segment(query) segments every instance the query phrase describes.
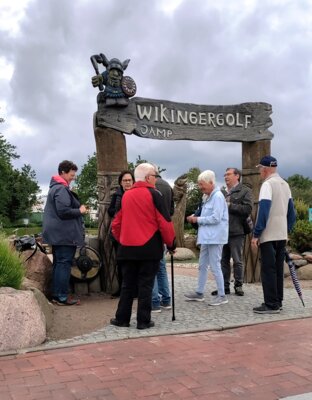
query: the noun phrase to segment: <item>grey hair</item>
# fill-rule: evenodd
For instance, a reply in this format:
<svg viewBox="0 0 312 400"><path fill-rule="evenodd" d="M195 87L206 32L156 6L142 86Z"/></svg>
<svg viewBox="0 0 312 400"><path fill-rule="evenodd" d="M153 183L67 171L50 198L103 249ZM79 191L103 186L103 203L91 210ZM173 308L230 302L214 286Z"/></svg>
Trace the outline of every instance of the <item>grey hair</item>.
<svg viewBox="0 0 312 400"><path fill-rule="evenodd" d="M134 173L135 181L145 181L146 176L150 174L156 174L155 168L152 164L148 163L141 163L135 168Z"/></svg>
<svg viewBox="0 0 312 400"><path fill-rule="evenodd" d="M204 170L198 177L198 182L201 181L208 183L212 182L211 183L215 184L215 173L211 170Z"/></svg>

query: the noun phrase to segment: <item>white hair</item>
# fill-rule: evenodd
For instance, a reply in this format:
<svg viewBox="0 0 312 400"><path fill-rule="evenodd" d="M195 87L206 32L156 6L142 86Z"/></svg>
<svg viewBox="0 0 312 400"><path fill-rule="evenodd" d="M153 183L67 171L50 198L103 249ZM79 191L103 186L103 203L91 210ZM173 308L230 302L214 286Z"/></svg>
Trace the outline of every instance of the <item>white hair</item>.
<svg viewBox="0 0 312 400"><path fill-rule="evenodd" d="M198 182L202 181L208 183L212 182L211 183L215 184L215 173L211 170L204 170L198 177Z"/></svg>
<svg viewBox="0 0 312 400"><path fill-rule="evenodd" d="M155 168L152 164L148 163L141 163L135 168L134 173L135 181L145 181L146 176L150 174L156 174Z"/></svg>

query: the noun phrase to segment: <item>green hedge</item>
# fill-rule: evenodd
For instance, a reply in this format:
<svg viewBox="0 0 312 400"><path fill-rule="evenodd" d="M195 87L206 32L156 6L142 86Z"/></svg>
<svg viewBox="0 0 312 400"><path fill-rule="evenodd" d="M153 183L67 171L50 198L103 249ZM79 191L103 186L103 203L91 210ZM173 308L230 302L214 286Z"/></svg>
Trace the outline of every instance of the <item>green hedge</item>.
<svg viewBox="0 0 312 400"><path fill-rule="evenodd" d="M294 228L290 236L290 245L294 248L300 252L302 252L312 250L312 222L310 222L306 220L298 220L296 223Z"/></svg>

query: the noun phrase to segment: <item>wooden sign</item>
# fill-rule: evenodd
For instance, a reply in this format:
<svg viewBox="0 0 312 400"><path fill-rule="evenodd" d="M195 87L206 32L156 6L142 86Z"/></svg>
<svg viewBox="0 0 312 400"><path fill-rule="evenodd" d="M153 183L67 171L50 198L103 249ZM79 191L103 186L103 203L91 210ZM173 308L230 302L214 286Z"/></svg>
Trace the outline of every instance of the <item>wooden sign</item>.
<svg viewBox="0 0 312 400"><path fill-rule="evenodd" d="M252 142L262 140L272 140L273 134L267 129L273 124L270 116L272 112L272 107L269 103L257 102L244 103L236 105L199 105L135 97L130 100L127 107L108 107L104 104L100 104L96 117L96 126L112 128L121 132L146 138L162 140L186 140L211 141Z"/></svg>

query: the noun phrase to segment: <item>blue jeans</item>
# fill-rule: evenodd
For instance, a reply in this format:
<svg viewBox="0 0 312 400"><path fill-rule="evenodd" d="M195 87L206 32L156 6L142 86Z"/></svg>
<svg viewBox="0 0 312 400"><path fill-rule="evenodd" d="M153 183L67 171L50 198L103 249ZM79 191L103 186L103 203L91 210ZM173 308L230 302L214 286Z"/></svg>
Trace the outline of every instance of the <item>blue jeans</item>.
<svg viewBox="0 0 312 400"><path fill-rule="evenodd" d="M160 300L163 305L170 305L171 303L171 297L169 288L168 277L166 267L166 265L165 254L163 258L160 262L158 272L155 278L152 295L152 308L156 308L160 307Z"/></svg>
<svg viewBox="0 0 312 400"><path fill-rule="evenodd" d="M205 290L205 286L207 281L209 267L210 267L215 279L219 296L224 296L224 280L221 268L221 257L223 245L221 244L201 244L200 254L199 259L199 270L197 292L202 294Z"/></svg>
<svg viewBox="0 0 312 400"><path fill-rule="evenodd" d="M73 260L76 250L76 246L72 246L54 245L52 248L53 261L52 282L52 296L62 301L66 300L68 296L69 290L69 284Z"/></svg>

